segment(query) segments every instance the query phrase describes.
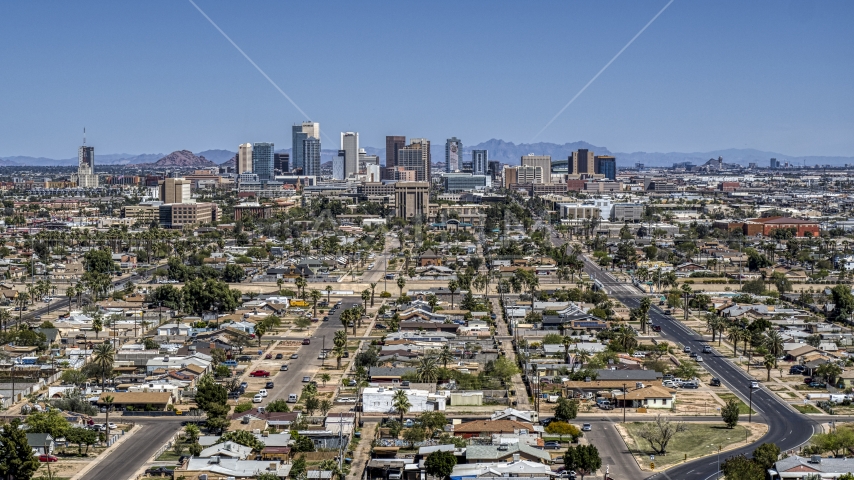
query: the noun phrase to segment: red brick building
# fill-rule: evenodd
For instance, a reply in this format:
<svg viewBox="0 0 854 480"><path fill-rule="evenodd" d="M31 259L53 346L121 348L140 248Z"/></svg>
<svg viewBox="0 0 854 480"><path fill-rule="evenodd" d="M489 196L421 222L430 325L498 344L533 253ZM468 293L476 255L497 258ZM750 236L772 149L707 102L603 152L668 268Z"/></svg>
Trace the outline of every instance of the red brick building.
<svg viewBox="0 0 854 480"><path fill-rule="evenodd" d="M811 237L815 237L819 236L820 228L818 223L808 220L777 216L773 217L749 219L742 222L715 223L715 228L726 228L729 230L741 229L745 236L771 236L774 229L792 229L795 233L795 237L805 237L808 231Z"/></svg>

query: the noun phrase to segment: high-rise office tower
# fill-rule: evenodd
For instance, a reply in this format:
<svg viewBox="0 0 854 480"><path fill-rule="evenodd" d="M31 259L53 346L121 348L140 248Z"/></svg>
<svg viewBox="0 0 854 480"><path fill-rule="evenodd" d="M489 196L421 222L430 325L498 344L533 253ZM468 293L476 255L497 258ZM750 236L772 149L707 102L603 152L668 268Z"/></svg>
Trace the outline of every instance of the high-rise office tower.
<svg viewBox="0 0 854 480"><path fill-rule="evenodd" d="M292 148L291 157L292 169L302 168L304 175L307 169L306 164L306 159L303 148L305 140L312 138L320 140L320 127L318 122L307 122L309 121L294 125L292 127Z"/></svg>
<svg viewBox="0 0 854 480"><path fill-rule="evenodd" d="M775 158L771 158L770 161L770 169L776 169L780 168L780 166L779 161Z"/></svg>
<svg viewBox="0 0 854 480"><path fill-rule="evenodd" d="M608 179L612 180L616 180L616 161L614 156L595 156L595 173L603 175Z"/></svg>
<svg viewBox="0 0 854 480"><path fill-rule="evenodd" d="M319 138L310 137L304 140L303 139L302 147L304 158L304 163L303 174L309 176L321 176L321 143Z"/></svg>
<svg viewBox="0 0 854 480"><path fill-rule="evenodd" d="M519 183L550 183L551 165L551 157L547 155L536 155L532 153L525 156L521 157L521 166L537 166L541 167L541 182L522 182L520 179Z"/></svg>
<svg viewBox="0 0 854 480"><path fill-rule="evenodd" d="M283 173L289 172L289 158L290 158L288 153L274 153L274 170Z"/></svg>
<svg viewBox="0 0 854 480"><path fill-rule="evenodd" d="M340 150L345 153L344 160L344 174L343 178L345 179L358 173L359 143L359 135L355 132L341 132L341 145Z"/></svg>
<svg viewBox="0 0 854 480"><path fill-rule="evenodd" d="M85 145L85 137L84 140L84 145L78 148L78 162L77 183L78 187L85 188L94 188L99 186L98 177L94 171L94 147L88 146Z"/></svg>
<svg viewBox="0 0 854 480"><path fill-rule="evenodd" d="M395 216L409 219L425 217L429 212L429 199L430 183L426 182L397 182L394 187L395 197Z"/></svg>
<svg viewBox="0 0 854 480"><path fill-rule="evenodd" d="M446 140L445 153L445 171L448 173L461 171L462 165L462 141L455 137Z"/></svg>
<svg viewBox="0 0 854 480"><path fill-rule="evenodd" d="M386 160L385 167L393 167L398 165L398 151L406 146L406 136L386 136Z"/></svg>
<svg viewBox="0 0 854 480"><path fill-rule="evenodd" d="M415 172L417 182L426 182L430 180L430 144L428 140L424 139L412 139L410 145L402 148L398 151L397 166L410 170Z"/></svg>
<svg viewBox="0 0 854 480"><path fill-rule="evenodd" d="M364 149L360 148L359 151L358 169L359 173L365 171L367 167L371 165L380 166L379 159L377 155L368 155Z"/></svg>
<svg viewBox="0 0 854 480"><path fill-rule="evenodd" d="M571 160L572 167L572 171L569 171L570 174L589 174L591 175L595 173L594 153L586 149L580 149L575 152L573 152Z"/></svg>
<svg viewBox="0 0 854 480"><path fill-rule="evenodd" d="M332 176L334 180L342 180L346 178L345 172L346 156L346 151L342 149L343 150L338 150L337 156L333 158L332 167Z"/></svg>
<svg viewBox="0 0 854 480"><path fill-rule="evenodd" d="M167 178L158 182L160 193L160 200L166 204L182 204L189 203L191 199L191 181L183 178Z"/></svg>
<svg viewBox="0 0 854 480"><path fill-rule="evenodd" d="M252 161L253 163L252 172L258 175L260 181L265 182L273 179L274 175L274 143L265 143L254 143L252 150Z"/></svg>
<svg viewBox="0 0 854 480"><path fill-rule="evenodd" d="M252 148L252 144L248 143L240 144L238 153L237 170L237 174L239 174L253 171Z"/></svg>
<svg viewBox="0 0 854 480"><path fill-rule="evenodd" d="M488 171L488 150L472 150L472 173L475 175L486 175Z"/></svg>

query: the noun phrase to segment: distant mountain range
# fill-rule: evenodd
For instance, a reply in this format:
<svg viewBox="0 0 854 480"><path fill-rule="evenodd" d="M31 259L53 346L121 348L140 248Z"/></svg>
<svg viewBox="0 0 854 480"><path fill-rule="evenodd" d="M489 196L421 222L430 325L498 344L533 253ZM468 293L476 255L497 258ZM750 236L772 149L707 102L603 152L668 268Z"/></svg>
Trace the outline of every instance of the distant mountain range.
<svg viewBox="0 0 854 480"><path fill-rule="evenodd" d="M767 166L770 158L775 158L782 163L787 162L798 165L835 165L854 164L854 156L795 156L753 149L727 149L692 153L670 152L666 153L644 152L621 153L609 151L606 147L596 146L583 141L561 144L543 142L516 144L497 139L492 139L476 145L464 145L464 159L470 159L471 150L488 150L490 159L513 165L519 164L521 157L531 153L539 155L549 155L554 159L566 158L580 148L586 148L598 155L615 155L619 166L627 167L640 162L648 166L668 166L680 162L692 162L698 166L713 158L722 157L726 163L745 165L756 163L761 167ZM187 150L176 151L168 155L160 154L96 154L95 161L96 165L149 165L159 167L208 167L214 165L231 165L237 152L217 149L194 153ZM0 166L77 166L77 158L55 159L40 157L15 156L0 158ZM432 154L434 163L444 162L444 143L433 143ZM337 154L337 149L324 149L321 153L321 163L330 162ZM382 164L385 160L385 148L363 147L368 154L378 155ZM282 149L276 153L290 153L291 149Z"/></svg>

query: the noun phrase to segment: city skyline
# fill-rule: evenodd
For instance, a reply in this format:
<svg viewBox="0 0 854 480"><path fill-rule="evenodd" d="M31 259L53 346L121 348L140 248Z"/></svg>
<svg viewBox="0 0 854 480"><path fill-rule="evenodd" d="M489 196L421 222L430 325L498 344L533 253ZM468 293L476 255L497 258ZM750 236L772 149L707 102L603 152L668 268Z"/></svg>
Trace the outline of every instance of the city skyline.
<svg viewBox="0 0 854 480"><path fill-rule="evenodd" d="M407 131L438 143L455 135L471 145L494 137L524 144L667 3L663 1L620 5L542 3L488 10L482 2L458 6L449 21L441 3L423 12L424 20L411 36L400 37L409 8L389 9L381 5L327 5L318 13L303 4L289 7L263 2L248 10L218 2L197 3L305 112L332 132L360 131L362 145L381 146L385 136ZM843 59L854 44L845 24L854 9L849 3L704 3L674 2L537 140L555 143L585 141L622 152L706 151L729 148L753 148L795 155L853 155L854 97L846 83L854 67ZM289 147L288 125L308 120L282 97L189 3L130 5L90 2L86 6L22 4L3 5L1 38L16 46L5 51L17 74L0 75L0 103L13 114L0 120L5 136L0 154L65 158L85 125L100 152L159 152L228 148L254 138ZM277 22L284 18L313 18L312 22L296 22L292 38L313 34L315 48L307 51L273 35ZM417 51L424 75L414 79L395 72L393 59ZM444 52L453 47L464 60L461 74L436 82L448 59ZM311 60L318 66L314 76L286 75L287 65ZM350 34L368 18L388 26L369 36ZM327 74L343 68L357 68L378 74L358 77ZM401 113L398 98L415 97L416 116ZM567 41L562 24L572 18L576 34ZM522 33L537 25L538 38L495 33ZM337 48L346 37L353 55L342 55ZM257 28L247 30L236 27L250 17ZM81 58L90 68L71 68ZM41 18L35 26L23 19Z"/></svg>

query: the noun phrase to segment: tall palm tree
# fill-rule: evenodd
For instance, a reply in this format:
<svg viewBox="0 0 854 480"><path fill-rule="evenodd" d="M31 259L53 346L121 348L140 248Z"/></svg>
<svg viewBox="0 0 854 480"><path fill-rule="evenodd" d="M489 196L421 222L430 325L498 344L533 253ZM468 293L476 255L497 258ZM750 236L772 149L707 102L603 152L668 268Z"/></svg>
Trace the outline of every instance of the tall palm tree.
<svg viewBox="0 0 854 480"><path fill-rule="evenodd" d="M406 284L406 280L404 279L402 275L398 278L398 279L396 283L399 288L401 298L403 296L402 291Z"/></svg>
<svg viewBox="0 0 854 480"><path fill-rule="evenodd" d="M444 344L440 350L437 356L437 360L443 364L443 368L447 369L447 364L455 358L450 350L450 345Z"/></svg>
<svg viewBox="0 0 854 480"><path fill-rule="evenodd" d="M406 394L406 390L397 390L393 396L392 403L395 410L399 413L400 417L400 422L402 425L404 415L408 410L412 406Z"/></svg>
<svg viewBox="0 0 854 480"><path fill-rule="evenodd" d="M329 285L328 284L325 288L325 290L327 294L327 304L331 303L330 302L330 295L332 290L333 290L331 286Z"/></svg>
<svg viewBox="0 0 854 480"><path fill-rule="evenodd" d="M105 386L105 379L109 369L111 371L115 357L115 349L111 343L102 343L93 349L93 362L101 369L102 382L102 386Z"/></svg>
<svg viewBox="0 0 854 480"><path fill-rule="evenodd" d="M569 336L564 336L562 340L562 343L564 347L565 351L565 359L568 363L569 355L569 347L574 343L573 339Z"/></svg>
<svg viewBox="0 0 854 480"><path fill-rule="evenodd" d="M309 296L311 299L313 303L313 316L316 317L317 315L317 303L320 299L321 298L321 294L318 290L314 289L312 289L309 294Z"/></svg>
<svg viewBox="0 0 854 480"><path fill-rule="evenodd" d="M363 301L364 309L366 313L367 311L367 303L370 299L372 295L371 291L370 289L366 289L361 292L361 298Z"/></svg>
<svg viewBox="0 0 854 480"><path fill-rule="evenodd" d="M376 288L378 284L377 282L374 282L370 283L370 290L371 294L370 297L371 307L375 306L374 305L375 288Z"/></svg>
<svg viewBox="0 0 854 480"><path fill-rule="evenodd" d="M438 368L437 357L432 355L427 355L420 358L417 366L416 367L416 375L419 381L418 382L435 384L438 379Z"/></svg>
<svg viewBox="0 0 854 480"><path fill-rule="evenodd" d="M347 334L346 329L342 330L336 330L333 340L334 350L333 350L336 357L337 363L337 369L341 370L341 359L346 351L347 341Z"/></svg>
<svg viewBox="0 0 854 480"><path fill-rule="evenodd" d="M770 355L774 356L774 367L776 368L778 363L777 359L784 354L783 347L784 342L781 334L776 330L772 330L767 333L765 341L765 345Z"/></svg>
<svg viewBox="0 0 854 480"><path fill-rule="evenodd" d="M450 280L448 283L448 289L451 294L451 308L453 311L454 307L454 294L455 294L459 287L459 282L456 280Z"/></svg>
<svg viewBox="0 0 854 480"><path fill-rule="evenodd" d="M738 344L741 340L743 335L743 329L738 325L731 325L727 333L727 338L733 346L733 357L737 356L737 352Z"/></svg>

